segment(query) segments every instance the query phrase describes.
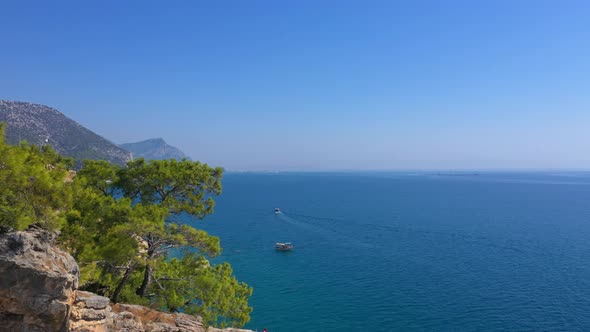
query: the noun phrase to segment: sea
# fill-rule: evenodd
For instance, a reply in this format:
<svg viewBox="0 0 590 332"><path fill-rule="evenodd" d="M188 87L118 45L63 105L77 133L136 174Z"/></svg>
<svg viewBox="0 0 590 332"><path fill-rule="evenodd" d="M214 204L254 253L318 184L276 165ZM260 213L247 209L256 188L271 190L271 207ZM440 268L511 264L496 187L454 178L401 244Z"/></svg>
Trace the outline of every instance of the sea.
<svg viewBox="0 0 590 332"><path fill-rule="evenodd" d="M218 196L214 214L199 220L186 220L192 225L220 237L224 252L214 262L229 261L238 279L253 287L251 321L244 327L261 332L264 327L270 332L305 331L590 331L590 172L485 172L481 173L441 172L342 172L338 173L229 173L224 175L222 196ZM296 247L290 252L275 251L274 243L289 241ZM280 208L283 213L275 214L274 208Z"/></svg>

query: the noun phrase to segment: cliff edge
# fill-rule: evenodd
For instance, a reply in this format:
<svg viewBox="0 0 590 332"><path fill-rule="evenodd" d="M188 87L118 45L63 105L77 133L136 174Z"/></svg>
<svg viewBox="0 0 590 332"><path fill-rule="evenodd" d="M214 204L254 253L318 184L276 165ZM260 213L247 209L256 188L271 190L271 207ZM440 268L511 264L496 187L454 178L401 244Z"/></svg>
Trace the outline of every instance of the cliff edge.
<svg viewBox="0 0 590 332"><path fill-rule="evenodd" d="M73 257L55 246L56 234L39 229L33 229L22 232L9 232L0 234L0 324L2 331L29 332L92 332L115 331L142 332L253 332L249 330L228 328L228 329L205 328L198 317L179 313L166 313L136 305L120 304L111 304L109 299L92 293L78 290L79 268Z"/></svg>
<svg viewBox="0 0 590 332"><path fill-rule="evenodd" d="M55 239L56 235L40 230L33 230L29 232L14 232L0 235L0 323L9 331L66 331L68 326L68 320L78 284L79 270L75 260L68 254L51 245Z"/></svg>

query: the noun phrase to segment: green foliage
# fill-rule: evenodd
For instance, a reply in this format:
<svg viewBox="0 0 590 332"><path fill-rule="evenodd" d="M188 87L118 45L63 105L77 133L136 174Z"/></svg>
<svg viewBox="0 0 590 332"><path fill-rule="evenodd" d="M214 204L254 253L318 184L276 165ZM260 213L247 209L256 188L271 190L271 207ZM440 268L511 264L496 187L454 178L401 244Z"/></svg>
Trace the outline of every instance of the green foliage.
<svg viewBox="0 0 590 332"><path fill-rule="evenodd" d="M4 144L4 126L0 126L0 228L24 229L32 225L61 230L59 244L74 256L81 269L80 287L110 297L115 302L120 301L157 307L163 310L178 311L201 315L206 324L221 326L241 326L248 322L251 309L247 303L253 289L235 279L229 264L211 265L207 259L221 253L219 238L176 221L181 214L201 218L213 212L214 202L213 197L221 193L222 170L198 162L166 160L146 162L142 159L131 162L124 169L104 161L86 161L79 172L70 171L73 161L61 157L48 146L38 147L26 144L15 146Z"/></svg>
<svg viewBox="0 0 590 332"><path fill-rule="evenodd" d="M1 123L0 128L0 187L0 226L20 230L24 229L32 225L37 225L51 229L59 228L64 223L66 214L71 202L71 183L68 179L68 170L71 165L71 160L63 158L53 151L49 146L39 147L25 143L18 146L12 146L5 143L4 139L5 125Z"/></svg>
<svg viewBox="0 0 590 332"><path fill-rule="evenodd" d="M165 310L190 312L201 315L207 324L241 326L248 321L251 310L247 302L252 290L246 285L237 281L232 275L229 265L210 266L207 257L214 257L221 252L219 238L185 224L178 223L176 219L181 213L201 218L213 212L214 204L213 196L220 194L222 170L197 162L168 160L148 161L139 159L122 168L100 161L86 161L76 180L74 205L68 216L68 222L62 233L62 245L70 250L81 266L81 287L109 296L114 301L153 305ZM177 254L177 258L170 258L171 251Z"/></svg>
<svg viewBox="0 0 590 332"><path fill-rule="evenodd" d="M195 254L188 254L179 259L175 258L171 260L161 262L157 273L153 278L157 285L155 289L158 299L157 306L173 311L183 308L184 312L200 315L206 324L222 327L233 326L241 326L249 321L249 315L252 310L248 305L248 299L253 290L245 284L239 282L232 274L232 270L229 264L225 263L212 267L203 256Z"/></svg>
<svg viewBox="0 0 590 332"><path fill-rule="evenodd" d="M184 160L180 161L172 160L154 160L146 162L143 158L127 163L127 168L120 173L120 179L119 183L126 196L140 200L142 204L160 204L167 207L172 214L186 213L201 218L213 212L215 202L211 196L221 194L222 168L211 168L206 164Z"/></svg>
<svg viewBox="0 0 590 332"><path fill-rule="evenodd" d="M83 168L78 173L78 177L79 181L84 181L85 186L89 187L106 196L114 194L113 189L113 183L116 183L118 179L117 173L121 168L104 160L87 160L83 164Z"/></svg>

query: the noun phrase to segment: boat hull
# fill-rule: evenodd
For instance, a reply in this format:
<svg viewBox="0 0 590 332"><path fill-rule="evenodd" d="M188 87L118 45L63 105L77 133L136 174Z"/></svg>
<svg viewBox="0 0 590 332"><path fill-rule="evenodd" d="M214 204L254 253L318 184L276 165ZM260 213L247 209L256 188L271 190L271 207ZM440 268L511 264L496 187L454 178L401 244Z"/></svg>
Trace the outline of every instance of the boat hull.
<svg viewBox="0 0 590 332"><path fill-rule="evenodd" d="M293 249L295 247L290 243L280 243L280 242L275 244L275 250L280 251L289 251Z"/></svg>

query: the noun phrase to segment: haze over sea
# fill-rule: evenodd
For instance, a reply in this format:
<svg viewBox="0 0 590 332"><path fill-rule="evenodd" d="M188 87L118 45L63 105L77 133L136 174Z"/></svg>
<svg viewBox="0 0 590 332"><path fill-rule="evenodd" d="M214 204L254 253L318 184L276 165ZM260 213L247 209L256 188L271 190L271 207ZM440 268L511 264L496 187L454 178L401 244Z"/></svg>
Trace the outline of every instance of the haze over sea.
<svg viewBox="0 0 590 332"><path fill-rule="evenodd" d="M246 327L261 330L264 326L271 332L290 331L588 331L590 327L590 173L514 173L446 174L397 172L393 173L229 173L224 176L224 192L218 199L215 213L202 221L189 221L221 238L224 251L221 259L231 263L238 278L254 287L252 320ZM292 241L296 247L293 252L277 252L272 248L276 241ZM276 216L272 210L278 206L285 212Z"/></svg>

